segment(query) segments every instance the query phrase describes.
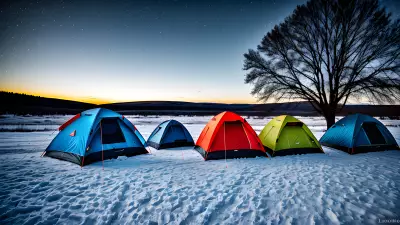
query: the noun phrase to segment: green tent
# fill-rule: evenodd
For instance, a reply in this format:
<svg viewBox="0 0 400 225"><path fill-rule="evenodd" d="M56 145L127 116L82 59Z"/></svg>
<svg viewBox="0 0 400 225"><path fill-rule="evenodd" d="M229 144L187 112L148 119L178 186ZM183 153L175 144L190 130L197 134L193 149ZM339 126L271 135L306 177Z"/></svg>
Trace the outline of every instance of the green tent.
<svg viewBox="0 0 400 225"><path fill-rule="evenodd" d="M318 141L306 125L297 119L291 116L287 115L282 115L272 119L263 129L259 135L259 137L267 152L272 156L278 156L298 154L317 153L324 153Z"/></svg>

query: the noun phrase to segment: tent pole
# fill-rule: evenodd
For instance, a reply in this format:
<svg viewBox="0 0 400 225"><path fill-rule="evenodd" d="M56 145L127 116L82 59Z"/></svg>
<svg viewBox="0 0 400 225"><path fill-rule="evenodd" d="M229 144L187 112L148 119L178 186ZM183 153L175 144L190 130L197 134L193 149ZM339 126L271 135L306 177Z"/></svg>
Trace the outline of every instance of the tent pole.
<svg viewBox="0 0 400 225"><path fill-rule="evenodd" d="M249 149L253 149L251 147L251 143L248 137L248 135L244 127L243 122L242 124L242 128L244 131L246 135L246 137L249 143Z"/></svg>
<svg viewBox="0 0 400 225"><path fill-rule="evenodd" d="M104 153L103 148L102 133L102 121L100 121L100 125L101 135L101 140L102 154L102 168L104 171Z"/></svg>

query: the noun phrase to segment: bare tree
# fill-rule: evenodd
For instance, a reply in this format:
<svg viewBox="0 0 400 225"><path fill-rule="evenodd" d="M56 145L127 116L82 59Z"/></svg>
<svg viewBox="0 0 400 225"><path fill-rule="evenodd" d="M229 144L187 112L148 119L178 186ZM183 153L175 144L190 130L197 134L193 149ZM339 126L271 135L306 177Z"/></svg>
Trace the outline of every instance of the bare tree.
<svg viewBox="0 0 400 225"><path fill-rule="evenodd" d="M317 112L323 115L326 119L328 128L335 123L335 116L343 107L349 99L364 100L381 103L390 103L399 102L400 96L400 20L392 21L390 13L380 6L378 0L310 0L304 5L298 6L291 15L265 35L256 51L250 49L245 55L244 70L250 71L246 74L245 82L253 85L252 94L257 96L260 101L290 99L305 100L310 102Z"/></svg>

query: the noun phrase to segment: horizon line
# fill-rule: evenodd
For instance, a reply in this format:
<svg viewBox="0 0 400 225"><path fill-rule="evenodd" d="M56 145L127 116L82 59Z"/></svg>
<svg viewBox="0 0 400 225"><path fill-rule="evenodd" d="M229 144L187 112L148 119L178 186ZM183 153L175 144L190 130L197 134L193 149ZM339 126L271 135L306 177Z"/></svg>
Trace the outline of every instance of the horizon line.
<svg viewBox="0 0 400 225"><path fill-rule="evenodd" d="M293 101L271 102L239 102L241 101L235 102L225 102L205 101L199 100L201 101L193 101L171 100L142 100L134 101L136 100L128 101L113 102L109 101L101 101L93 102L82 100L86 98L84 96L80 99L67 98L62 96L56 96L42 95L26 92L17 92L5 90L0 90L0 92L5 92L14 94L18 94L27 95L35 97L47 98L59 100L63 100L76 102L95 105L99 106L103 105L114 104L135 103L146 102L172 102L195 103L200 103L223 104L246 104L250 105L252 104L256 105L267 104L277 104L292 103L296 103L309 102L303 100ZM397 105L395 104L376 104L368 102L359 102L357 103L348 103L345 105Z"/></svg>
<svg viewBox="0 0 400 225"><path fill-rule="evenodd" d="M65 97L60 95L61 96L50 95L44 94L44 95L32 93L30 92L18 92L6 90L0 90L0 92L6 92L16 94L20 94L32 96L36 97L49 98L54 99L71 101L89 104L97 105L118 104L128 103L139 102L176 102L197 103L205 103L226 104L267 104L269 103L251 102L246 102L242 100L232 101L223 101L219 102L215 101L200 100L196 101L196 100L192 101L176 100L159 100L161 99L155 100L143 100L121 101L110 101L93 98L91 98L96 100L94 101L87 101L83 99L90 99L90 97L72 98ZM272 103L288 103L286 102L269 102Z"/></svg>

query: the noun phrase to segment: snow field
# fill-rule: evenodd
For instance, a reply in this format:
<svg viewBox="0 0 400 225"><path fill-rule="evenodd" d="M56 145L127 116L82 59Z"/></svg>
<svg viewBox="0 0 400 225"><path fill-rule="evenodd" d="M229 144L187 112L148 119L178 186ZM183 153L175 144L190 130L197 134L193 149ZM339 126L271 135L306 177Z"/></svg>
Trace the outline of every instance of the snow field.
<svg viewBox="0 0 400 225"><path fill-rule="evenodd" d="M400 217L400 151L391 151L352 155L329 148L324 148L326 154L313 154L278 157L271 159L265 158L206 161L195 151L185 147L166 150L151 149L151 154L127 157L104 161L104 171L100 162L81 168L74 164L50 158L40 158L40 154L56 134L51 131L44 132L0 132L0 224L7 224L377 224L379 219L394 219ZM128 117L136 126L146 139L152 130L167 117ZM202 129L210 117L179 117L178 119L186 126L196 140ZM321 118L299 118L309 126L317 138L322 136L325 124ZM258 134L269 119L248 118L249 122ZM389 128L399 142L400 129L394 126ZM399 121L389 121L395 125Z"/></svg>

